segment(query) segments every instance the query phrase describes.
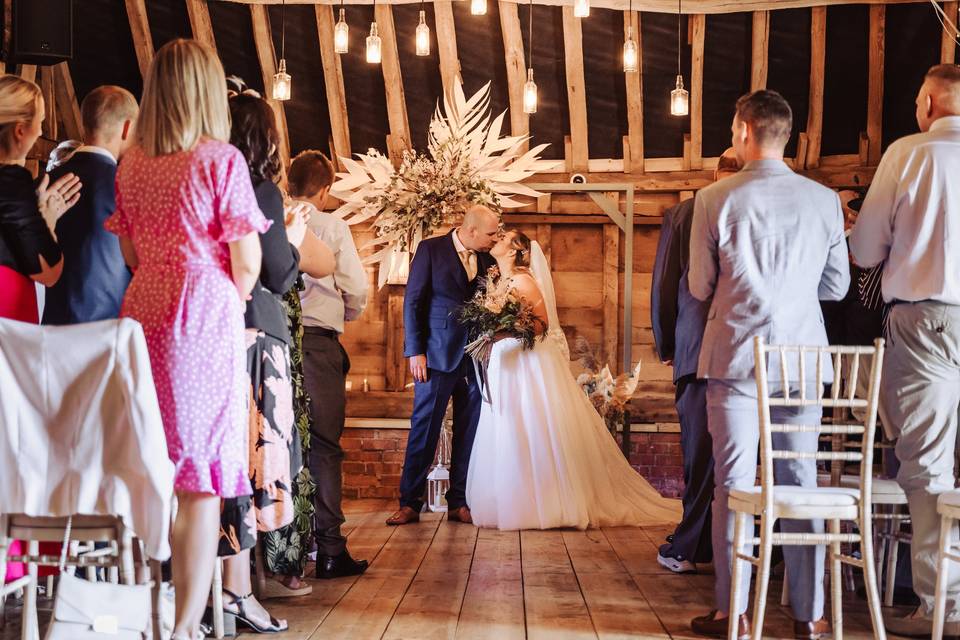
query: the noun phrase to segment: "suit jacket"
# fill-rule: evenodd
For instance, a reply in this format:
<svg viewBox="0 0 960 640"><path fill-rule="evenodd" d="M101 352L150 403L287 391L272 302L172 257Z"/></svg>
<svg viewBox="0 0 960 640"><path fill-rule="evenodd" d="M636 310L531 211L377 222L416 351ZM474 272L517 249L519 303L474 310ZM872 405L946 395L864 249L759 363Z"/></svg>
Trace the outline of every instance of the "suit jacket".
<svg viewBox="0 0 960 640"><path fill-rule="evenodd" d="M703 335L710 303L698 300L690 293L688 279L690 252L690 235L694 210L694 199L691 198L664 212L654 267L651 300L652 325L656 349L661 360L673 360L673 379L675 383L684 376L696 374Z"/></svg>
<svg viewBox="0 0 960 640"><path fill-rule="evenodd" d="M79 176L82 186L80 200L57 221L55 230L64 258L63 274L54 286L47 289L43 317L43 324L61 325L118 318L123 298L131 277L120 250L119 237L104 230L103 223L115 210L115 188L116 164L99 153L80 151L50 174L51 183L68 172Z"/></svg>
<svg viewBox="0 0 960 640"><path fill-rule="evenodd" d="M419 245L411 265L404 298L405 357L426 354L428 368L446 372L455 370L462 361L468 333L458 318L459 310L476 290L477 278L470 282L454 245L451 232L445 235L424 240ZM482 276L494 261L487 253L477 253L478 275Z"/></svg>
<svg viewBox="0 0 960 640"><path fill-rule="evenodd" d="M840 200L833 191L795 173L780 160L760 160L749 163L740 173L697 192L692 230L689 278L690 292L701 301L712 299L699 360L698 375L703 378L750 379L754 372L753 337L760 334L771 344L828 345L819 300L842 300L851 282ZM780 380L779 361L770 357L770 380ZM828 381L832 379L828 361L823 369ZM796 380L795 358L788 373ZM815 374L815 366L806 367L811 379Z"/></svg>

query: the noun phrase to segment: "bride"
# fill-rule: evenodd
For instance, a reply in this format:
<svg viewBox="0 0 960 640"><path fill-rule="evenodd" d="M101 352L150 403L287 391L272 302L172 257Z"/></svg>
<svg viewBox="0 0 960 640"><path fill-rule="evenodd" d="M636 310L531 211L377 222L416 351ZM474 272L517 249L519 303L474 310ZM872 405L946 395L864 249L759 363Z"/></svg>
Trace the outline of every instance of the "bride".
<svg viewBox="0 0 960 640"><path fill-rule="evenodd" d="M581 529L604 526L673 524L680 519L679 501L662 498L654 488L630 466L601 418L570 372L567 345L558 321L552 279L541 248L520 231L508 231L489 252L497 261L499 280L488 285L513 289L531 305L548 330L531 350L524 350L516 338L501 339L494 345L487 372L487 391L468 468L466 495L475 525L507 530L570 527Z"/></svg>

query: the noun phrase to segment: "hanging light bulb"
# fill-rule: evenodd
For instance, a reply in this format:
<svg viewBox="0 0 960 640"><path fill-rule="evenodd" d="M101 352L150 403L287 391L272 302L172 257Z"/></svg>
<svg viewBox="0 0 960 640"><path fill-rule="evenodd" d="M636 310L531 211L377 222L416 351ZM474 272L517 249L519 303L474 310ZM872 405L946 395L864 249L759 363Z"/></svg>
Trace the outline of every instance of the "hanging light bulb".
<svg viewBox="0 0 960 640"><path fill-rule="evenodd" d="M284 55L285 51L285 0L281 9L281 57L278 66L278 71L274 76L272 90L272 99L280 101L285 101L291 98L292 79L286 70L286 63Z"/></svg>
<svg viewBox="0 0 960 640"><path fill-rule="evenodd" d="M471 0L471 15L485 15L487 12L487 0Z"/></svg>
<svg viewBox="0 0 960 640"><path fill-rule="evenodd" d="M624 71L629 73L638 71L638 49L636 41L633 39L632 26L628 30L628 36L623 45L623 63Z"/></svg>
<svg viewBox="0 0 960 640"><path fill-rule="evenodd" d="M671 93L671 98L670 102L671 108L671 115L678 116L684 116L688 115L689 109L689 94L684 88L682 75L677 75L676 82L676 88Z"/></svg>
<svg viewBox="0 0 960 640"><path fill-rule="evenodd" d="M590 0L575 0L573 12L575 17L582 18L588 17L590 14Z"/></svg>
<svg viewBox="0 0 960 640"><path fill-rule="evenodd" d="M538 98L538 91L536 83L534 82L533 69L529 67L528 72L527 81L524 86L523 93L523 111L527 114L534 114L537 112Z"/></svg>
<svg viewBox="0 0 960 640"><path fill-rule="evenodd" d="M339 19L334 30L334 49L336 53L341 54L347 53L349 48L349 28L345 20L345 10L342 6L339 12Z"/></svg>
<svg viewBox="0 0 960 640"><path fill-rule="evenodd" d="M381 39L378 34L378 29L377 24L374 20L371 24L369 36L366 39L366 62L373 64L377 64L381 62Z"/></svg>
<svg viewBox="0 0 960 640"><path fill-rule="evenodd" d="M430 30L425 21L425 11L420 9L419 16L419 23L416 29L415 40L417 56L430 56Z"/></svg>

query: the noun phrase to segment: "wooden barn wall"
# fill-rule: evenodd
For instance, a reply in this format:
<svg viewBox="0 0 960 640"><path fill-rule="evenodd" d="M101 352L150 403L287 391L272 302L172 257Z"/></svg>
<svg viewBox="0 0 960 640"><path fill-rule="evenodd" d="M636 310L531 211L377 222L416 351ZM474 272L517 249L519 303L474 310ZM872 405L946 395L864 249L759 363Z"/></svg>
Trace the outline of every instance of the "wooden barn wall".
<svg viewBox="0 0 960 640"><path fill-rule="evenodd" d="M708 15L706 19L703 94L704 107L703 122L703 157L718 156L731 145L731 125L736 100L750 89L752 16L746 13Z"/></svg>
<svg viewBox="0 0 960 640"><path fill-rule="evenodd" d="M767 87L780 92L789 103L793 111L793 133L785 151L787 156L795 155L798 136L806 127L809 90L811 42L811 12L807 9L790 9L771 12L770 21L769 52L769 67Z"/></svg>
<svg viewBox="0 0 960 640"><path fill-rule="evenodd" d="M563 38L562 11L561 7L533 5L534 23L532 64L538 89L538 112L530 117L530 132L533 144L550 143L542 157L553 159L564 159L564 137L570 134L570 122L566 88L566 77ZM519 14L524 35L524 52L530 51L527 39L527 20L531 6L519 7ZM491 53L503 61L502 48ZM590 117L594 119L610 117L608 112ZM531 63L528 56L526 60L528 67ZM468 63L462 60L462 66Z"/></svg>
<svg viewBox="0 0 960 640"><path fill-rule="evenodd" d="M821 151L823 155L856 154L859 150L859 135L867 128L869 7L864 5L828 6L826 21L826 50L824 82L823 129Z"/></svg>
<svg viewBox="0 0 960 640"><path fill-rule="evenodd" d="M677 17L667 14L643 12L641 16L644 126L643 131L645 156L650 158L683 156L683 136L690 130L689 117L678 118L670 115L669 93L674 88L677 72L677 40L678 34ZM688 44L688 16L682 16L680 30L683 41L681 48L681 68L688 90L691 78L690 69L690 48Z"/></svg>
<svg viewBox="0 0 960 640"><path fill-rule="evenodd" d="M401 65L412 144L417 151L426 152L429 124L443 91L435 29L431 29L430 55L422 57L416 55L415 41L411 38L400 38L397 43ZM397 33L414 33L419 22L420 4L394 5L393 12ZM434 24L432 3L423 4L426 22L430 25Z"/></svg>
<svg viewBox="0 0 960 640"><path fill-rule="evenodd" d="M628 132L627 100L622 61L622 40L610 36L615 33L623 33L623 12L604 9L592 9L590 19L581 21L588 121L588 140L589 158L619 158L623 156L623 138ZM605 114L609 117L598 118L588 116L594 113Z"/></svg>
<svg viewBox="0 0 960 640"><path fill-rule="evenodd" d="M367 63L364 54L365 42L374 13L373 5L350 5L346 10L350 27L350 53L341 56L351 144L354 152L365 152L372 147L386 153L386 137L389 131L384 83L381 66ZM318 64L315 68L318 75L322 77L322 69ZM411 87L406 92L411 93Z"/></svg>
<svg viewBox="0 0 960 640"><path fill-rule="evenodd" d="M509 106L504 48L500 24L499 5L496 0L488 0L486 16L474 16L470 14L468 2L452 2L456 41L464 91L469 96L490 82L490 102L492 113L497 115L507 110ZM442 89L438 86L431 93L422 97L434 105L439 97ZM526 35L525 24L526 8L520 7L520 18ZM509 114L505 119L504 131L509 131ZM432 21L431 32L435 37ZM417 91L426 90L418 87Z"/></svg>

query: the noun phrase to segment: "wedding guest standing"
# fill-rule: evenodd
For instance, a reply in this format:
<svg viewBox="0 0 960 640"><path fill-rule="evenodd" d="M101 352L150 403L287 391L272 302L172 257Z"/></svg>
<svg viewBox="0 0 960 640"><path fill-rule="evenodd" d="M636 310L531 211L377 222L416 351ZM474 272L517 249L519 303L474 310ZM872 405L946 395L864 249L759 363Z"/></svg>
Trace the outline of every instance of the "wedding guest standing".
<svg viewBox="0 0 960 640"><path fill-rule="evenodd" d="M84 186L79 203L56 221L56 236L63 252L66 267L62 277L46 294L43 323L55 325L88 322L119 317L122 300L130 279L130 274L121 254L118 238L104 229L102 224L115 210L115 182L117 163L133 141L134 127L139 110L135 97L128 91L118 86L101 86L90 92L80 104L85 143L74 150L68 159L49 173L51 181L71 172L80 178Z"/></svg>
<svg viewBox="0 0 960 640"><path fill-rule="evenodd" d="M911 545L913 586L921 604L906 617L887 617L884 624L892 634L929 638L932 628L940 520L936 510L938 495L955 487L954 468L960 394L960 183L960 67L949 63L932 67L927 73L916 100L916 117L921 132L894 142L883 155L849 240L854 259L862 268L884 263L882 274L882 299L893 306L888 315L886 352L880 397L886 425L897 439L895 451L900 463L897 479L907 496L913 531ZM947 589L945 635L960 635L960 577L953 571Z"/></svg>
<svg viewBox="0 0 960 640"><path fill-rule="evenodd" d="M250 392L246 374L243 315L244 303L258 281L261 257L259 236L270 227L257 205L245 157L229 143L230 125L223 69L215 53L196 41L179 39L165 44L154 57L146 79L135 145L126 155L117 172L117 211L106 221L106 228L120 236L121 250L134 273L120 313L142 323L171 458L176 466L175 488L179 506L172 539L176 614L174 639L193 639L198 632L212 578L218 538L220 499L251 494L248 467L246 400Z"/></svg>
<svg viewBox="0 0 960 640"><path fill-rule="evenodd" d="M314 207L308 231L331 250L336 259L335 272L325 277L316 277L303 262L305 289L301 294L303 329L303 362L306 391L310 398L311 422L311 442L308 454L308 465L315 484L314 503L314 535L317 545L316 577L326 579L363 573L368 565L367 560L354 560L346 548L346 539L340 529L345 521L342 510L342 462L344 455L340 442L345 420L345 383L350 364L348 355L340 342L345 322L358 318L366 305L368 280L349 227L344 221L323 211L327 196L334 179L334 169L329 159L319 151L308 150L301 153L292 161L288 174L288 192L291 197L308 202Z"/></svg>
<svg viewBox="0 0 960 640"><path fill-rule="evenodd" d="M772 344L828 345L818 300L842 300L849 284L848 259L840 200L833 191L794 173L783 161L783 152L791 132L792 112L786 101L775 91L760 90L738 99L732 127L733 147L744 168L735 176L700 190L696 197L690 248L689 285L692 296L711 303L698 364L698 376L707 380L707 416L713 443L716 485L712 507L712 530L715 577L715 610L691 621L696 634L726 638L729 614L738 618L732 622L738 637L749 635L747 609L751 572L744 570L736 609L729 612L734 518L727 505L731 489L749 489L755 484L759 431L752 337L760 335ZM819 638L828 633L830 625L823 617L824 547L818 546L783 547L797 638ZM816 486L817 467L813 459L775 466L775 480L778 485ZM819 424L821 407L771 407L773 423ZM774 434L774 448L814 453L818 445L818 433ZM823 532L823 521L780 520L782 532ZM816 366L809 366L810 385L814 382ZM774 386L780 381L778 372L770 373Z"/></svg>
<svg viewBox="0 0 960 640"><path fill-rule="evenodd" d="M666 543L659 547L657 560L662 566L676 573L697 572L696 563L709 563L712 559L710 511L714 488L712 443L707 426L706 399L706 381L697 377L697 366L703 334L709 308L709 301L699 301L690 294L688 279L690 252L690 234L695 200L691 198L664 212L654 267L651 300L652 324L656 348L660 359L673 365L673 381L676 387L676 408L680 422L684 480L683 517ZM735 175L740 167L733 149L729 149L720 156L714 181Z"/></svg>

